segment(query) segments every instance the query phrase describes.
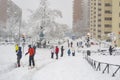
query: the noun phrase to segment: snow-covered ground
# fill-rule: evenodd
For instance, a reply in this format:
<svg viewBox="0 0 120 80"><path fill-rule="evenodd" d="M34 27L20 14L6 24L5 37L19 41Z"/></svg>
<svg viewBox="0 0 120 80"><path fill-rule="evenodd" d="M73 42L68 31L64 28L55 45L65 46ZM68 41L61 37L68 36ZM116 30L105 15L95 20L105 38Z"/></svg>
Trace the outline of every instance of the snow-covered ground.
<svg viewBox="0 0 120 80"><path fill-rule="evenodd" d="M120 72L117 72L116 77L112 77L111 75L107 74L102 74L102 72L98 72L93 69L84 58L84 54L81 52L78 53L77 51L80 50L94 50L98 49L99 46L93 46L90 48L83 48L85 49L80 48L76 48L76 55L74 56L67 56L67 45L65 42L64 46L65 50L64 55L63 57L59 57L59 58L60 59L56 60L54 55L54 59L51 59L50 56L50 49L37 49L36 56L35 54L35 59L36 67L32 69L29 69L28 65L28 61L29 55L25 56L25 52L27 52L27 45L24 49L24 52L22 56L21 63L21 67L17 68L16 67L16 55L14 47L16 46L12 45L1 45L0 48L0 80L119 80L120 78ZM120 56L113 56L97 55L97 53L93 54L92 54L91 58L95 60L97 60L103 62L109 63L116 64L120 65ZM59 54L60 56L60 53Z"/></svg>

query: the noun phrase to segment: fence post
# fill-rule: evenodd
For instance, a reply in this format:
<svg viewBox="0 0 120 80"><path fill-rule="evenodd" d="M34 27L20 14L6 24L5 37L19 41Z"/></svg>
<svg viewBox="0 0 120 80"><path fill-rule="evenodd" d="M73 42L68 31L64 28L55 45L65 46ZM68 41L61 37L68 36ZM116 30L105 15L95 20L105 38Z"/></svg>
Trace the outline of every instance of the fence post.
<svg viewBox="0 0 120 80"><path fill-rule="evenodd" d="M96 70L96 61L94 61L94 67Z"/></svg>
<svg viewBox="0 0 120 80"><path fill-rule="evenodd" d="M109 65L108 63L103 71L103 74L107 68L107 73L109 73Z"/></svg>
<svg viewBox="0 0 120 80"><path fill-rule="evenodd" d="M96 70L99 70L100 71L101 69L100 65L101 66L100 64L102 63L98 62L98 65Z"/></svg>
<svg viewBox="0 0 120 80"><path fill-rule="evenodd" d="M112 77L114 77L117 72L120 68L120 65L114 73L113 73Z"/></svg>

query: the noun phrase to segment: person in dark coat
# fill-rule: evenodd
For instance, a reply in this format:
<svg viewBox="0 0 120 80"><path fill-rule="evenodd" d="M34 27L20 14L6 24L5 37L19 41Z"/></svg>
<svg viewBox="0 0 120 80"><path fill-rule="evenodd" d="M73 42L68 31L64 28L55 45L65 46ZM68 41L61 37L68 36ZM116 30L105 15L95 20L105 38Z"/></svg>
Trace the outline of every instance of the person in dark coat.
<svg viewBox="0 0 120 80"><path fill-rule="evenodd" d="M64 49L62 45L61 47L61 57L63 57L64 51Z"/></svg>
<svg viewBox="0 0 120 80"><path fill-rule="evenodd" d="M73 42L71 42L71 48L73 46Z"/></svg>
<svg viewBox="0 0 120 80"><path fill-rule="evenodd" d="M22 57L22 51L20 46L17 53L17 66L20 67L20 61Z"/></svg>
<svg viewBox="0 0 120 80"><path fill-rule="evenodd" d="M112 53L113 49L111 45L110 44L109 51L110 55L112 55Z"/></svg>
<svg viewBox="0 0 120 80"><path fill-rule="evenodd" d="M33 49L34 47L34 56L36 53L36 46L34 44Z"/></svg>
<svg viewBox="0 0 120 80"><path fill-rule="evenodd" d="M79 44L77 41L77 46L78 48Z"/></svg>
<svg viewBox="0 0 120 80"><path fill-rule="evenodd" d="M68 54L69 57L71 53L70 48L69 48L67 52Z"/></svg>
<svg viewBox="0 0 120 80"><path fill-rule="evenodd" d="M57 45L55 49L56 59L58 59L58 57L59 49Z"/></svg>

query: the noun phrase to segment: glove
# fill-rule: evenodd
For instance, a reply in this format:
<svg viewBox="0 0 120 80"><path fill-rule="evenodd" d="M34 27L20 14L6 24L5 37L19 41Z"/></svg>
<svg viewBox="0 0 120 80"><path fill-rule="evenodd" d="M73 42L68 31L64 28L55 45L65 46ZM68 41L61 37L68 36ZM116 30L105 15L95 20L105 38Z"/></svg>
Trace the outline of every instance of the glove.
<svg viewBox="0 0 120 80"><path fill-rule="evenodd" d="M29 53L25 53L25 57L27 54Z"/></svg>

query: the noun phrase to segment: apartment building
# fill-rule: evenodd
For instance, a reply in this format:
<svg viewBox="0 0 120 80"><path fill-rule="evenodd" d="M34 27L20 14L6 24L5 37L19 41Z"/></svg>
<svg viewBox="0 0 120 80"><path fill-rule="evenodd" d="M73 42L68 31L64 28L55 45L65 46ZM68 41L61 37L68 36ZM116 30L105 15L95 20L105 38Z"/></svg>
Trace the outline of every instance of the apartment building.
<svg viewBox="0 0 120 80"><path fill-rule="evenodd" d="M20 24L21 23L22 13L22 9L17 6L13 1L9 0L0 0L0 27L5 28L9 25L9 24L14 22L13 26L16 22L16 24L19 23ZM11 20L11 21L10 22L10 20Z"/></svg>
<svg viewBox="0 0 120 80"><path fill-rule="evenodd" d="M89 7L89 3L88 5L89 0L85 1L86 0L74 0L73 3L73 32L78 34L78 36L88 35L87 34L89 30L89 26L88 28L89 24L88 26L89 15L88 11Z"/></svg>
<svg viewBox="0 0 120 80"><path fill-rule="evenodd" d="M115 44L119 46L120 46L120 9L119 11L120 7L120 1L118 0L91 0L90 3L90 29L91 37L97 39L102 40L106 40L114 42L112 43Z"/></svg>
<svg viewBox="0 0 120 80"><path fill-rule="evenodd" d="M0 26L6 26L6 21L7 15L6 17L7 13L6 10L7 12L7 0L0 0Z"/></svg>
<svg viewBox="0 0 120 80"><path fill-rule="evenodd" d="M120 0L113 0L112 3L113 7L112 8L112 14L113 12L112 17L112 28L113 26L112 31L113 32L116 38L115 41L116 39L116 43L120 48Z"/></svg>
<svg viewBox="0 0 120 80"><path fill-rule="evenodd" d="M79 29L79 25L78 25L82 19L83 15L82 4L82 0L74 0L73 3L73 31L75 32Z"/></svg>

